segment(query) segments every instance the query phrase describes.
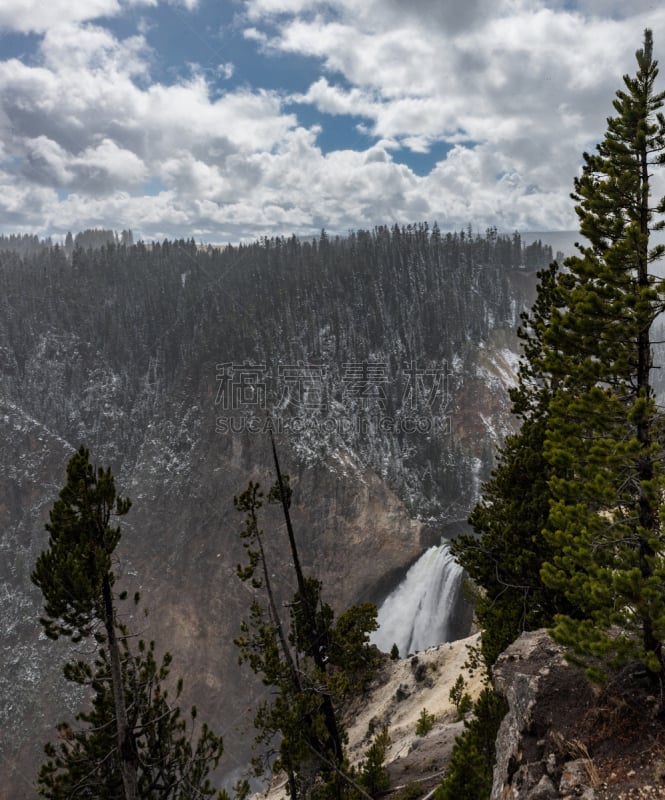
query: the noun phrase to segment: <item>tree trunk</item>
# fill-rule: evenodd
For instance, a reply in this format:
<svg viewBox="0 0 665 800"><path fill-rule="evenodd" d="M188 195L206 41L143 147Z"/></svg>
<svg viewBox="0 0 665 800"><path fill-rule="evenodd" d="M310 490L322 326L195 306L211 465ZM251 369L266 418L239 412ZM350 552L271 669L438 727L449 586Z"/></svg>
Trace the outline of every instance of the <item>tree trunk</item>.
<svg viewBox="0 0 665 800"><path fill-rule="evenodd" d="M648 263L649 241L649 183L648 158L645 144L640 154L641 195L640 202L640 234L638 260L638 286L640 290L647 289L649 285ZM637 385L638 398L643 396L648 402L653 398L653 392L650 380L650 372L652 364L652 354L650 337L651 319L641 321L637 342L638 356ZM652 480L654 473L652 446L652 435L653 413L642 417L637 426L637 437L642 449L638 464L638 477L641 484ZM639 503L639 524L642 529L650 533L656 531L659 525L658 509L640 486ZM642 627L643 646L647 652L653 652L657 657L661 666L658 676L663 676L662 643L654 636L652 621L648 613L644 615ZM650 562L655 553L643 534L640 538L639 566L643 578L647 579L651 577L653 572Z"/></svg>
<svg viewBox="0 0 665 800"><path fill-rule="evenodd" d="M122 674L119 646L115 628L115 618L109 574L103 578L102 590L104 609L104 622L107 635L112 691L115 710L120 769L124 788L125 800L139 800L138 785L138 757L133 733L129 727Z"/></svg>
<svg viewBox="0 0 665 800"><path fill-rule="evenodd" d="M316 609L311 607L309 595L300 563L284 485L274 440L271 431L270 436L274 461L282 506L289 538L299 591L308 625L309 630L316 631ZM329 693L325 692L323 696L323 707L325 723L329 738L328 746L336 764L340 764L343 759L343 748L332 700ZM312 656L317 667L321 672L326 673L326 662L318 646L314 642L311 648Z"/></svg>

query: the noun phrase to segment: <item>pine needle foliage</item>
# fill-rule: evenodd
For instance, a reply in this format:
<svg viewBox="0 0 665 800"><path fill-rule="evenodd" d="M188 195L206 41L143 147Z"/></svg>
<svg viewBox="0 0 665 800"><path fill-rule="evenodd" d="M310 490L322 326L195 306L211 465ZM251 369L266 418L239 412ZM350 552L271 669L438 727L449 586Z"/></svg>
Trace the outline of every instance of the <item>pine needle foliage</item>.
<svg viewBox="0 0 665 800"><path fill-rule="evenodd" d="M556 613L570 608L562 593L548 588L540 578L541 565L553 555L552 547L543 534L548 519L551 496L549 485L552 471L544 456L543 450L549 415L549 404L554 393L554 383L543 366L544 350L543 338L548 327L552 311L560 302L558 265L554 261L547 269L540 271L536 300L530 312L524 313L518 333L522 341L523 353L518 372L518 384L511 390L512 412L523 420L520 431L506 439L491 478L483 487L482 498L471 511L469 522L475 530L473 535L462 535L452 542L451 550L478 590L475 600L475 614L481 628L480 654L486 666L490 667L501 652L525 630L532 630L552 623Z"/></svg>
<svg viewBox="0 0 665 800"><path fill-rule="evenodd" d="M651 31L646 30L643 47L636 52L637 74L624 77L624 88L616 93L613 117L608 118L606 135L593 154L585 153L582 174L575 182L576 209L587 244L580 247L580 255L567 259L565 280L559 281L560 305L554 309L545 338L547 349L545 368L560 381L550 406L543 453L552 472L549 484L552 500L545 536L554 553L541 570L544 584L563 594L577 610L576 615L558 614L552 631L556 639L570 648L571 656L588 667L590 677L602 678L603 668L593 665L596 658L611 667L637 657L655 677L664 677L662 642L665 635L665 541L662 528L663 475L662 470L662 422L651 383L652 356L651 325L663 307L662 281L652 273L651 264L663 255L663 246L651 247L650 233L663 226L656 218L665 211L665 200L653 200L653 171L665 165L665 119L661 111L665 94L654 91L657 72Z"/></svg>
<svg viewBox="0 0 665 800"><path fill-rule="evenodd" d="M178 705L183 686L178 680L172 699L167 688L172 658L168 653L158 662L154 642L138 641L137 652L130 652L126 631L122 630L123 677L128 707L128 719L138 754L138 791L142 800L196 800L223 796L211 786L208 775L217 765L222 753L222 741L204 723L196 740L194 734L197 711L192 707L188 720ZM85 661L72 662L65 667L65 678L94 692L91 708L76 715L77 727L65 722L58 724L59 742L45 745L47 760L39 772L37 788L40 796L53 800L76 798L107 800L125 797L120 768L108 655L102 647L93 665Z"/></svg>
<svg viewBox="0 0 665 800"><path fill-rule="evenodd" d="M121 537L121 529L111 521L128 513L132 502L117 495L112 470L91 465L88 450L82 445L67 463L67 479L51 511L46 528L49 534L48 548L39 555L31 578L44 595L44 617L40 620L49 639L70 638L75 645L85 639L94 642L92 661L78 660L64 666L65 679L85 687L91 694L91 708L76 715L77 727L65 722L58 725L59 743L45 745L47 760L39 772L37 785L40 795L53 800L84 798L104 800L195 800L216 795L206 776L219 763L223 741L203 725L197 742L193 738L194 708L190 716L190 727L177 705L170 700L165 684L172 659L167 653L159 663L156 659L154 643L138 642L138 651L130 651L128 630L117 619L113 555ZM174 701L178 700L183 684L177 683Z"/></svg>
<svg viewBox="0 0 665 800"><path fill-rule="evenodd" d="M64 636L76 643L95 632L101 622L107 624L107 612L103 600L104 582L113 585L112 556L121 536L120 528L111 524L112 517L124 516L131 508L131 501L116 495L115 482L110 469L96 468L89 462L89 451L82 446L71 458L67 466L67 481L50 513L50 521L45 525L49 535L49 546L38 558L32 576L33 581L43 592L45 616L40 620L48 637L55 639Z"/></svg>

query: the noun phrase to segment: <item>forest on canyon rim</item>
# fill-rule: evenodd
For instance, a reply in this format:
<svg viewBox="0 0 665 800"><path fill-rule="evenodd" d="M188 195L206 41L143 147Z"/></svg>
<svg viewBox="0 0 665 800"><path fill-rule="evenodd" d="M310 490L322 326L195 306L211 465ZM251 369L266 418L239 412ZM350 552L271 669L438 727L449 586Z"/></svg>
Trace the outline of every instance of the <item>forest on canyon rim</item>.
<svg viewBox="0 0 665 800"><path fill-rule="evenodd" d="M548 264L552 250L541 244L525 247L517 235L442 233L423 224L314 240L269 240L235 248L203 249L188 241L130 245L114 242L100 249L37 247L25 255L5 248L0 261L5 288L0 322L3 359L3 450L3 508L3 579L11 590L2 597L4 692L14 700L2 713L17 722L1 746L31 775L54 723L77 709L81 696L63 684L55 653L39 640L40 598L28 578L45 540L41 529L64 477L64 466L71 452L84 441L96 463L112 466L120 492L133 500L119 547L124 582L140 589L152 637L173 652L176 673L185 676L186 701L195 701L207 719L242 720L247 704L231 686L243 685L232 642L245 609L235 587L234 569L242 554L232 499L252 476L269 486L267 437L245 432L219 433L219 416L254 416L256 408L224 409L221 365L263 364L268 403L286 420L303 415L296 402L284 404L279 366L324 365L310 417L321 425L277 438L294 485L294 512L306 567L336 589L331 601L338 612L358 601L379 600L423 549L463 525L477 487L489 474L495 446L510 426L506 388L517 348L514 332L519 314L533 296L536 269ZM349 392L345 365L375 364L382 379L375 406ZM378 425L385 419L451 420L441 446L429 433L396 425L378 435ZM226 733L223 767L230 771L245 760L251 732L237 733ZM421 372L420 394L405 395L413 361ZM332 419L362 419L363 425L325 425ZM42 717L42 735L35 742L34 721ZM445 373L445 391L431 392Z"/></svg>

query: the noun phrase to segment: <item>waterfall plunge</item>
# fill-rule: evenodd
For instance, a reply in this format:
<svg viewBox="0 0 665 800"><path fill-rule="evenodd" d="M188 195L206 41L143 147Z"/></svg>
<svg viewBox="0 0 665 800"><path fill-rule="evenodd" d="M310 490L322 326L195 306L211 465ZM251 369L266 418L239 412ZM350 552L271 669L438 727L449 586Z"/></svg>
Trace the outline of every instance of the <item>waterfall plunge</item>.
<svg viewBox="0 0 665 800"><path fill-rule="evenodd" d="M372 637L372 642L382 650L388 652L396 644L402 657L415 651L458 638L460 634L460 624L466 624L467 613L462 609L463 622L458 617L461 607L465 605L462 592L463 570L450 554L448 542L444 540L440 545L431 547L412 566L399 586L388 596L379 609L378 616L379 629Z"/></svg>

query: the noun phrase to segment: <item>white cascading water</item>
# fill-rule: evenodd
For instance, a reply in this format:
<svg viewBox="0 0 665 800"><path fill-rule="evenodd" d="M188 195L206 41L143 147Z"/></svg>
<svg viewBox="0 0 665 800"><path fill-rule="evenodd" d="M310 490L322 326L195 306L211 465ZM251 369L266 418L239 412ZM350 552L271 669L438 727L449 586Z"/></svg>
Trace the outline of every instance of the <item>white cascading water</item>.
<svg viewBox="0 0 665 800"><path fill-rule="evenodd" d="M372 642L385 652L389 652L394 644L399 648L400 657L452 639L456 613L462 597L462 586L463 570L450 553L448 542L444 540L441 545L429 548L409 570L401 583L383 602L378 613L379 628L372 636Z"/></svg>

